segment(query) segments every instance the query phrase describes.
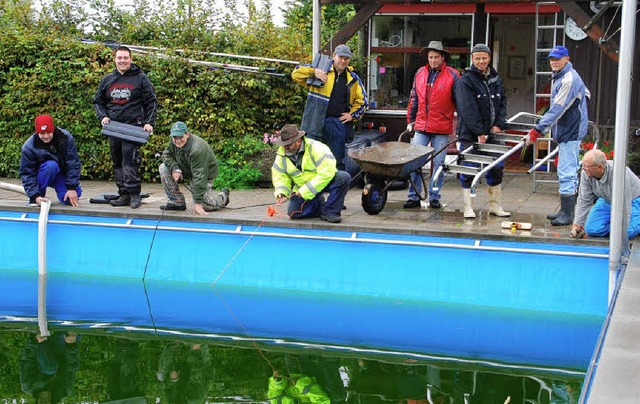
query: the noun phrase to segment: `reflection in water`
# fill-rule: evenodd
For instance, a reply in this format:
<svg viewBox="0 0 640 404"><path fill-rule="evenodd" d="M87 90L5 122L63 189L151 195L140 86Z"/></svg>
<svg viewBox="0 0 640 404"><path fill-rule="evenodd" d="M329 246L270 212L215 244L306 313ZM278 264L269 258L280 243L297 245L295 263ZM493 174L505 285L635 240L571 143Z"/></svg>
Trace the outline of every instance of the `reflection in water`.
<svg viewBox="0 0 640 404"><path fill-rule="evenodd" d="M312 347L298 348L233 341L200 338L168 339L148 334L129 334L125 336L99 335L103 330L84 330L86 334L77 337L68 330L56 330L51 337L45 339L33 333L2 328L0 332L0 400L32 402L35 397L42 403L68 402L133 403L275 402L344 403L411 403L416 404L439 403L575 403L579 397L582 373L555 370L484 367L472 362L423 361L401 355L363 354ZM32 327L23 325L21 330Z"/></svg>
<svg viewBox="0 0 640 404"><path fill-rule="evenodd" d="M78 358L78 337L74 334L55 333L48 337L44 337L39 334L28 334L19 361L21 390L35 398L37 403L57 403L71 394L74 383L74 377L79 367Z"/></svg>

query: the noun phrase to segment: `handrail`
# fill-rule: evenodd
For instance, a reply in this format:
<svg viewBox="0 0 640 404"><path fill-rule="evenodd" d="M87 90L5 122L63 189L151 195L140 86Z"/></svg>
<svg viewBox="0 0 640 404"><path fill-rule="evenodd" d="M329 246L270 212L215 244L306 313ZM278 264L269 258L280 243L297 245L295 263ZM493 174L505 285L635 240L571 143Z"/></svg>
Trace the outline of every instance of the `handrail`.
<svg viewBox="0 0 640 404"><path fill-rule="evenodd" d="M471 191L471 196L475 196L476 187L478 182L484 174L497 165L505 160L517 151L523 147L525 143L524 138L510 150L497 159L492 163L486 166L479 172L475 176L470 187Z"/></svg>
<svg viewBox="0 0 640 404"><path fill-rule="evenodd" d="M108 223L82 222L60 220L50 220L49 224L57 224L114 228L121 228L160 231L173 231L216 234L239 235L254 237L273 237L289 239L307 239L323 241L355 242L362 243L426 247L439 247L472 250L511 252L530 254L536 254L593 258L608 258L608 254L582 253L566 251L542 250L522 248L484 246L480 245L480 240L471 245L436 242L378 239L370 238L357 238L355 231L344 237L269 232L245 231L238 227L233 230L190 228L170 226L142 225ZM0 221L18 221L31 222L36 220L25 218L4 218L0 217Z"/></svg>
<svg viewBox="0 0 640 404"><path fill-rule="evenodd" d="M543 158L541 159L527 171L528 174L532 174L535 171L541 166L546 163L553 157L558 154L559 150L559 147L557 147L549 153Z"/></svg>
<svg viewBox="0 0 640 404"><path fill-rule="evenodd" d="M46 283L47 275L46 254L47 232L47 227L48 217L51 205L51 201L47 200L42 202L40 208L40 213L38 221L38 323L41 336L49 336L50 334L48 329L46 303Z"/></svg>

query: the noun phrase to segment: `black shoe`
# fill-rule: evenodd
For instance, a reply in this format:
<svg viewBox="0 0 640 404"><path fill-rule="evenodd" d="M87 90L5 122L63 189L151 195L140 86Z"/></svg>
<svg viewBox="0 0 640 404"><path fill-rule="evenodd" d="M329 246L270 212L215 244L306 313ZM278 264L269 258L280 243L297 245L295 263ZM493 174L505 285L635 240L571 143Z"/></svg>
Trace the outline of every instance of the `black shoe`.
<svg viewBox="0 0 640 404"><path fill-rule="evenodd" d="M337 215L321 215L321 220L326 221L330 223L340 223L341 221L341 216Z"/></svg>
<svg viewBox="0 0 640 404"><path fill-rule="evenodd" d="M419 207L420 207L420 201L418 200L413 200L409 199L404 203L403 208L408 209Z"/></svg>
<svg viewBox="0 0 640 404"><path fill-rule="evenodd" d="M120 195L117 199L111 200L110 203L113 206L117 207L121 207L130 205L131 201L131 196L129 195Z"/></svg>
<svg viewBox="0 0 640 404"><path fill-rule="evenodd" d="M226 198L226 200L224 206L226 207L229 203L229 190L226 188L224 188L220 191L223 192L225 194Z"/></svg>
<svg viewBox="0 0 640 404"><path fill-rule="evenodd" d="M429 203L429 207L433 209L441 209L442 207L441 202L440 204L439 200L431 200Z"/></svg>
<svg viewBox="0 0 640 404"><path fill-rule="evenodd" d="M132 194L130 200L130 206L132 209L136 209L140 207L141 205L141 198L140 194Z"/></svg>
<svg viewBox="0 0 640 404"><path fill-rule="evenodd" d="M179 211L185 211L186 209L186 205L175 204L170 202L165 205L161 206L160 207L161 210L170 211L168 210Z"/></svg>

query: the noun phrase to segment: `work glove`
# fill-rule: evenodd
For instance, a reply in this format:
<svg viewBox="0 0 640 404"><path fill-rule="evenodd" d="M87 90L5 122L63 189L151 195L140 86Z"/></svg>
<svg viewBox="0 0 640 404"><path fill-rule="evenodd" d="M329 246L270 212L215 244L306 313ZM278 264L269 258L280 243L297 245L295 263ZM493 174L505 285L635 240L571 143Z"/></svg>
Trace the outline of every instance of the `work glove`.
<svg viewBox="0 0 640 404"><path fill-rule="evenodd" d="M537 139L541 137L542 135L536 128L532 128L528 133L525 138L526 144L527 147L535 143Z"/></svg>
<svg viewBox="0 0 640 404"><path fill-rule="evenodd" d="M406 131L409 132L413 132L414 127L414 123L409 123L408 125L407 123Z"/></svg>
<svg viewBox="0 0 640 404"><path fill-rule="evenodd" d="M573 224L572 227L570 234L572 238L576 238L580 239L586 237L586 234L583 227L577 224Z"/></svg>

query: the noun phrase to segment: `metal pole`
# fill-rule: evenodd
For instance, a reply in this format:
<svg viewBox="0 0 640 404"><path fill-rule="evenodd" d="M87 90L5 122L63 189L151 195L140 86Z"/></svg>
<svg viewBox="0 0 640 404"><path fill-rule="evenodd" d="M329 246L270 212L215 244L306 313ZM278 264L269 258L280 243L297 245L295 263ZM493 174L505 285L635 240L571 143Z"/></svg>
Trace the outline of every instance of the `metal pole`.
<svg viewBox="0 0 640 404"><path fill-rule="evenodd" d="M615 287L615 275L620 265L623 254L628 256L629 250L627 237L626 216L623 211L631 206L623 207L624 199L624 185L627 151L627 136L629 128L630 110L630 97L632 81L636 17L637 2L629 0L622 3L621 32L616 100L616 114L615 141L613 165L613 191L611 207L611 224L609 268L610 272L609 293L609 302Z"/></svg>
<svg viewBox="0 0 640 404"><path fill-rule="evenodd" d="M312 31L312 52L311 59L313 60L314 55L320 51L321 47L321 9L320 0L313 0Z"/></svg>

